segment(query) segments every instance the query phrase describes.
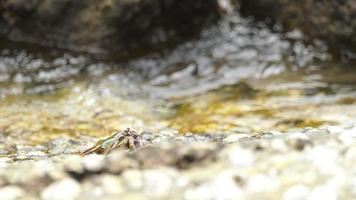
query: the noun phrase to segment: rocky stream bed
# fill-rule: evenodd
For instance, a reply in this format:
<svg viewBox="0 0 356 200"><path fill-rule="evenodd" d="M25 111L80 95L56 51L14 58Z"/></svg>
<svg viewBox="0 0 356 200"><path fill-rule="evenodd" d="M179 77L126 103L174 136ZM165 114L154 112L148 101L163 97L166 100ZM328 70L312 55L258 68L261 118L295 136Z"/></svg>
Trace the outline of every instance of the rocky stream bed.
<svg viewBox="0 0 356 200"><path fill-rule="evenodd" d="M283 34L272 32L266 25L235 15L225 18L213 27L205 28L198 39L181 44L173 50L159 55L154 54L124 62L113 62L58 50L49 51L35 45L1 39L0 56L0 199L184 199L188 200L211 199L231 200L236 199L332 200L356 198L356 94L356 69L351 63L334 61L321 42L317 47L302 43L303 33L296 30ZM106 155L91 154L80 157L81 152L91 147L98 141L126 128L130 128L140 134L142 145L134 151L123 148Z"/></svg>

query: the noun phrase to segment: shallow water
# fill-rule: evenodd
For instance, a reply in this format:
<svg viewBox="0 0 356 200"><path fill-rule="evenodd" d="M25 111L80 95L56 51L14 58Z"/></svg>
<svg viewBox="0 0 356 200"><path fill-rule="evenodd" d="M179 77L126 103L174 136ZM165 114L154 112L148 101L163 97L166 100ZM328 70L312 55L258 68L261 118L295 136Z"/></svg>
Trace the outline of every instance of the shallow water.
<svg viewBox="0 0 356 200"><path fill-rule="evenodd" d="M331 61L321 44L317 47L305 46L295 38L286 38L277 33L272 32L262 24L257 24L236 16L225 20L203 33L201 39L183 44L172 52L167 52L162 55L152 55L125 63L94 59L84 55L73 55L56 50L47 51L41 48L32 48L13 42L2 42L0 60L0 128L2 145L23 144L37 144L64 135L72 137L93 136L101 137L108 135L113 131L130 127L139 131L143 130L155 132L167 129L177 130L182 133L237 133L258 134L258 132L276 130L283 131L301 128L331 125L356 121L356 67Z"/></svg>

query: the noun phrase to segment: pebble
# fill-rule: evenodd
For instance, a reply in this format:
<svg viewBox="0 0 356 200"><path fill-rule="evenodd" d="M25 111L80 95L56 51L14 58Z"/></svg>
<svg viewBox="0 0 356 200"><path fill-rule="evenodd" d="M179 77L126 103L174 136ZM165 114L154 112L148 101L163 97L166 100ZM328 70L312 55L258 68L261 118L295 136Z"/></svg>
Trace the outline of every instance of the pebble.
<svg viewBox="0 0 356 200"><path fill-rule="evenodd" d="M125 186L130 190L140 190L142 189L144 185L143 180L143 176L141 171L137 170L130 169L123 172L122 176L124 183Z"/></svg>
<svg viewBox="0 0 356 200"><path fill-rule="evenodd" d="M189 188L185 191L183 196L184 200L209 200L213 199L212 197L213 195L210 186L206 184L202 184L200 185L195 187Z"/></svg>
<svg viewBox="0 0 356 200"><path fill-rule="evenodd" d="M44 159L48 158L47 154L41 151L33 151L26 153L25 156L31 159Z"/></svg>
<svg viewBox="0 0 356 200"><path fill-rule="evenodd" d="M339 126L328 126L327 129L329 133L334 134L339 134L343 132L344 130L345 129Z"/></svg>
<svg viewBox="0 0 356 200"><path fill-rule="evenodd" d="M242 139L245 138L247 138L252 137L250 135L246 134L231 134L229 135L223 139L223 142L228 143L233 143L237 142Z"/></svg>
<svg viewBox="0 0 356 200"><path fill-rule="evenodd" d="M223 171L225 172L220 173L213 182L211 186L211 190L213 194L213 199L220 200L240 199L243 197L243 193L242 189L238 186L233 178L235 174L233 174L228 171Z"/></svg>
<svg viewBox="0 0 356 200"><path fill-rule="evenodd" d="M85 168L90 171L99 171L104 168L104 160L105 156L103 155L94 154L90 154L83 157L83 163Z"/></svg>
<svg viewBox="0 0 356 200"><path fill-rule="evenodd" d="M36 151L36 149L32 147L28 146L24 146L18 145L17 144L16 149L17 154L25 154Z"/></svg>
<svg viewBox="0 0 356 200"><path fill-rule="evenodd" d="M49 143L49 148L48 153L53 155L57 155L63 153L70 145L70 139L65 137L59 137L53 140Z"/></svg>
<svg viewBox="0 0 356 200"><path fill-rule="evenodd" d="M272 178L262 174L257 174L255 175L254 175L248 180L246 188L247 192L252 194L255 193L267 192L271 192L275 190L279 187L279 183L275 180Z"/></svg>
<svg viewBox="0 0 356 200"><path fill-rule="evenodd" d="M341 133L340 134L338 138L341 141L346 144L351 144L355 142L356 136L356 127L346 130Z"/></svg>
<svg viewBox="0 0 356 200"><path fill-rule="evenodd" d="M0 199L3 200L13 200L23 198L25 194L25 191L21 188L17 186L7 186L0 188Z"/></svg>
<svg viewBox="0 0 356 200"><path fill-rule="evenodd" d="M354 180L350 179L354 173L353 167L356 163L356 151L353 145L356 141L351 137L355 128L351 126L343 129L340 133L331 134L329 130L319 129L297 130L280 135L273 134L269 132L262 137L238 140L244 138L242 134L226 137L210 135L197 136L193 135L177 135L151 136L162 139L160 143L154 145L150 144L150 148L142 148L135 152L116 151L108 156L93 154L85 156L63 154L54 156L50 156L38 149L33 149L26 153L0 158L0 178L1 182L0 195L9 191L25 196L25 188L30 190L44 199L72 199L81 198L86 199L119 197L123 199L139 198L164 199L211 199L243 199L254 196L289 200L306 199L310 200L319 199L335 200L339 195L356 195ZM195 157L204 159L204 162L195 162L193 166L188 163L184 168L179 168L174 151L183 151L186 146ZM144 162L150 163L150 159L156 160L149 156L142 156L139 151L151 151L153 157L162 150L168 153L163 155L168 157L170 162L164 162L148 167ZM62 139L57 139L57 148L70 147L76 142L67 141L71 144L64 144ZM350 143L339 142L342 135ZM207 149L211 149L218 154L205 153ZM298 148L303 141L308 148ZM318 185L321 181L328 181L326 185ZM20 147L21 152L32 148ZM182 141L178 145L175 139ZM15 160L22 156L24 160ZM254 147L261 147L256 152ZM222 151L214 151L221 147ZM188 158L185 162L191 162Z"/></svg>
<svg viewBox="0 0 356 200"><path fill-rule="evenodd" d="M312 162L314 166L318 168L320 173L327 174L332 174L335 172L335 168L337 167L336 159L338 158L338 154L337 150L334 149L321 146L317 146L313 148L307 153L307 155L308 159Z"/></svg>
<svg viewBox="0 0 356 200"><path fill-rule="evenodd" d="M95 176L85 180L83 184L83 194L90 197L91 196L97 197L109 195L116 195L124 192L124 187L121 181L117 176L108 174L104 174L102 175Z"/></svg>
<svg viewBox="0 0 356 200"><path fill-rule="evenodd" d="M318 186L313 189L310 193L306 199L309 200L337 200L338 198L338 196L337 191L335 187L331 187L328 185L321 185L323 186Z"/></svg>
<svg viewBox="0 0 356 200"><path fill-rule="evenodd" d="M306 198L308 194L308 188L306 186L302 185L294 185L287 189L287 190L283 195L283 200L299 200L306 199Z"/></svg>
<svg viewBox="0 0 356 200"><path fill-rule="evenodd" d="M62 200L64 199L69 200L76 199L79 195L81 191L81 188L78 182L77 183L74 179L68 178L61 180L53 183L44 189L41 194L41 198L44 200Z"/></svg>
<svg viewBox="0 0 356 200"><path fill-rule="evenodd" d="M172 178L161 170L147 170L143 172L143 182L144 180L143 190L147 195L152 197L155 198L161 198L167 195L173 189L173 182Z"/></svg>
<svg viewBox="0 0 356 200"><path fill-rule="evenodd" d="M302 151L307 146L311 146L312 144L310 138L306 135L302 133L296 132L298 133L294 133L288 137L288 141L287 139L289 146L290 146L297 150Z"/></svg>
<svg viewBox="0 0 356 200"><path fill-rule="evenodd" d="M8 166L9 166L9 162L13 161L12 160L12 159L7 157L3 157L1 158L0 159L0 168L4 168Z"/></svg>
<svg viewBox="0 0 356 200"><path fill-rule="evenodd" d="M228 157L231 164L237 168L246 168L252 166L254 162L254 157L253 153L249 150L242 149L239 147L233 147L233 148L228 150L229 152Z"/></svg>

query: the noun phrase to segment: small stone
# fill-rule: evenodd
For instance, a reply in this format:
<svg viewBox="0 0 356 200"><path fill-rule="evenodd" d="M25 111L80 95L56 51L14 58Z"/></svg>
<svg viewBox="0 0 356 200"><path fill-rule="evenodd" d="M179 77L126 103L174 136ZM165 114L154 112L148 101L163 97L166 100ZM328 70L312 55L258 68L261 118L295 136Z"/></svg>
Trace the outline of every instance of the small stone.
<svg viewBox="0 0 356 200"><path fill-rule="evenodd" d="M56 155L64 153L68 147L71 143L70 139L65 137L59 137L53 140L49 143L49 149L48 153L54 155Z"/></svg>
<svg viewBox="0 0 356 200"><path fill-rule="evenodd" d="M342 132L341 133L338 138L339 138L339 140L347 144L350 144L355 141L353 140L356 139L356 127L351 129L345 130Z"/></svg>
<svg viewBox="0 0 356 200"><path fill-rule="evenodd" d="M24 146L18 145L17 144L16 149L17 154L26 154L31 152L36 151L36 149L32 147L28 146Z"/></svg>
<svg viewBox="0 0 356 200"><path fill-rule="evenodd" d="M48 158L46 153L45 153L41 151L32 151L27 153L26 152L25 156L31 159L43 159Z"/></svg>
<svg viewBox="0 0 356 200"><path fill-rule="evenodd" d="M283 195L283 200L299 200L306 199L306 198L308 194L308 188L303 185L296 185L287 189L287 190Z"/></svg>
<svg viewBox="0 0 356 200"><path fill-rule="evenodd" d="M155 170L148 170L143 172L144 186L144 191L147 195L158 198L163 197L169 193L173 188L173 182L171 177L167 174L161 171Z"/></svg>
<svg viewBox="0 0 356 200"><path fill-rule="evenodd" d="M309 200L321 200L319 199L326 200L337 200L338 198L337 192L337 188L333 187L330 187L329 185L325 185L323 186L319 186L313 189L310 193L306 199Z"/></svg>
<svg viewBox="0 0 356 200"><path fill-rule="evenodd" d="M213 195L210 187L206 184L203 184L193 188L189 188L185 191L184 196L184 200L211 200Z"/></svg>
<svg viewBox="0 0 356 200"><path fill-rule="evenodd" d="M337 150L325 147L320 146L316 146L308 152L307 158L319 169L319 172L326 174L331 174L335 173L335 169L337 168L336 159L337 161L338 155Z"/></svg>
<svg viewBox="0 0 356 200"><path fill-rule="evenodd" d="M288 144L295 149L300 151L304 150L306 146L311 146L312 144L310 138L306 135L302 133L294 133L288 137Z"/></svg>
<svg viewBox="0 0 356 200"><path fill-rule="evenodd" d="M273 179L273 178L260 174L257 174L253 176L248 180L246 188L247 192L251 193L270 192L276 190L279 186L279 185L278 181Z"/></svg>
<svg viewBox="0 0 356 200"><path fill-rule="evenodd" d="M3 157L1 158L0 159L0 168L4 168L8 166L9 164L10 161L11 163L12 159L11 158Z"/></svg>
<svg viewBox="0 0 356 200"><path fill-rule="evenodd" d="M241 139L245 138L249 138L251 136L247 134L232 134L230 135L229 135L223 139L223 142L228 143L233 143L237 142Z"/></svg>
<svg viewBox="0 0 356 200"><path fill-rule="evenodd" d="M140 190L142 189L144 184L143 181L143 176L141 171L137 170L127 170L123 172L122 177L125 184L124 184L128 189L133 190Z"/></svg>
<svg viewBox="0 0 356 200"><path fill-rule="evenodd" d="M67 178L53 183L43 190L41 194L41 198L44 200L60 200L64 199L69 200L76 199L79 195L81 191L80 185L74 180L70 178Z"/></svg>
<svg viewBox="0 0 356 200"><path fill-rule="evenodd" d="M106 174L102 175L100 175L92 177L86 180L83 184L83 192L88 196L94 196L98 197L108 195L112 195L119 194L123 192L123 185L119 178L117 176Z"/></svg>
<svg viewBox="0 0 356 200"><path fill-rule="evenodd" d="M229 160L235 167L240 168L244 168L252 166L254 162L254 157L251 151L242 149L239 147L235 147L231 149L229 149L229 151L228 156Z"/></svg>
<svg viewBox="0 0 356 200"><path fill-rule="evenodd" d="M214 181L211 186L211 190L213 193L213 199L240 199L243 197L243 193L241 189L236 183L236 182L233 177L235 175L227 171L219 174Z"/></svg>
<svg viewBox="0 0 356 200"><path fill-rule="evenodd" d="M15 186L5 186L7 187L0 188L0 198L3 200L11 200L16 199L23 198L25 194L25 192L22 188Z"/></svg>
<svg viewBox="0 0 356 200"><path fill-rule="evenodd" d="M287 144L286 144L285 140L284 140L277 138L271 141L271 149L275 150L273 151L282 152L288 152L289 149Z"/></svg>
<svg viewBox="0 0 356 200"><path fill-rule="evenodd" d="M83 173L85 168L84 164L83 163L84 158L78 155L67 155L63 161L65 169L68 171L79 173Z"/></svg>
<svg viewBox="0 0 356 200"><path fill-rule="evenodd" d="M329 133L334 134L339 134L343 132L344 130L345 129L339 126L329 126L328 128L327 126L327 131L328 129Z"/></svg>
<svg viewBox="0 0 356 200"><path fill-rule="evenodd" d="M103 169L105 162L104 164L104 160L105 156L96 154L91 154L83 157L83 163L85 168L90 171L101 171L99 170Z"/></svg>

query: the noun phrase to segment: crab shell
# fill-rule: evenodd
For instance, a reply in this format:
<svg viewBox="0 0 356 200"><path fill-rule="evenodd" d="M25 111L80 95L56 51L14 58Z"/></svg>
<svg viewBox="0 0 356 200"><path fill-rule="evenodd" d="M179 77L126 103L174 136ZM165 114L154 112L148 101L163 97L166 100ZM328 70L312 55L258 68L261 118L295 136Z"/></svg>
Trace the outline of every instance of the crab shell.
<svg viewBox="0 0 356 200"><path fill-rule="evenodd" d="M132 150L136 150L136 148L141 146L140 138L138 133L129 129L127 129L124 131L115 133L113 135L106 139L98 141L94 146L85 151L81 153L81 157L92 153L103 154L107 154L111 152L113 150L122 147Z"/></svg>

